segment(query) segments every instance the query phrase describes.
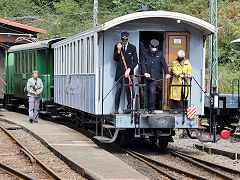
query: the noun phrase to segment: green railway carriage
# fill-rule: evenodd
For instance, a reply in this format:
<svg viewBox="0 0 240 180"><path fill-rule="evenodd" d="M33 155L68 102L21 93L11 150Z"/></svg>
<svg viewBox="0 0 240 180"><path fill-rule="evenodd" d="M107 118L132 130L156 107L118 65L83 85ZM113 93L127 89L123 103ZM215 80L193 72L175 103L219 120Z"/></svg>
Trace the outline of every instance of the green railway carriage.
<svg viewBox="0 0 240 180"><path fill-rule="evenodd" d="M4 94L5 104L9 106L18 106L22 104L28 105L26 100L27 96L26 87L27 81L32 75L32 70L37 69L39 73L39 78L42 79L44 87L43 92L41 95L41 99L45 102L49 102L53 100L53 90L54 86L53 82L54 72L54 66L53 62L54 56L53 50L51 47L52 44L63 39L64 38L56 38L58 39L47 40L20 45L13 46L6 51L5 74L5 90Z"/></svg>

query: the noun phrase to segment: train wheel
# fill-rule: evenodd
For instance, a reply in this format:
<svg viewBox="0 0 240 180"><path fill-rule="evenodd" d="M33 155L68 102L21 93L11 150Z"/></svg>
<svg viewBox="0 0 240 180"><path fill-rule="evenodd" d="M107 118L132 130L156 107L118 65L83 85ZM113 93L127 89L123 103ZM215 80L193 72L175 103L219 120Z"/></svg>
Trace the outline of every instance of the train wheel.
<svg viewBox="0 0 240 180"><path fill-rule="evenodd" d="M166 152L169 140L169 138L164 138L160 137L158 140L158 141L160 152Z"/></svg>
<svg viewBox="0 0 240 180"><path fill-rule="evenodd" d="M149 139L150 143L155 144L157 143L157 138L155 137L151 137L150 135Z"/></svg>
<svg viewBox="0 0 240 180"><path fill-rule="evenodd" d="M135 144L133 142L132 134L126 130L124 131L120 131L119 133L116 141L117 145L121 146L122 147L126 147L130 145L131 145Z"/></svg>

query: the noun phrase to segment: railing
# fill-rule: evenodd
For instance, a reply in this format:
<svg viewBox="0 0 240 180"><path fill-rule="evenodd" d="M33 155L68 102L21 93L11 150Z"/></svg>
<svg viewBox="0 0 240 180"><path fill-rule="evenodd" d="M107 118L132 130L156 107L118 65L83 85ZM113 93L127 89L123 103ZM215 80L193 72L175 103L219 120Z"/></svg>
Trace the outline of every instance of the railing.
<svg viewBox="0 0 240 180"><path fill-rule="evenodd" d="M234 88L235 86L234 87L235 83L236 80L237 84L238 90L237 88L238 94L238 109L240 106L240 99L239 95L240 95L239 93L240 89L239 91L240 86L239 79L234 79L232 83L232 100L234 100Z"/></svg>

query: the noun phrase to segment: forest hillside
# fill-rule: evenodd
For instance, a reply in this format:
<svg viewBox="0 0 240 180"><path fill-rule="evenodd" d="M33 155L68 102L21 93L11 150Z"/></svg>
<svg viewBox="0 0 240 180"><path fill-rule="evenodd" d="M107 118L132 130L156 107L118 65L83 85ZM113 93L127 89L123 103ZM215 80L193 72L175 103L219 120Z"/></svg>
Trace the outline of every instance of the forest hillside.
<svg viewBox="0 0 240 180"><path fill-rule="evenodd" d="M45 29L49 32L45 35L40 35L39 40L48 37L52 38L56 35L63 37L70 36L81 32L93 26L92 20L93 18L93 0L0 0L0 16L1 18ZM231 81L235 78L240 79L240 45L230 44L231 41L240 37L240 0L218 0L218 27L219 29L218 38L219 74L219 90L223 93L231 93ZM135 12L145 5L150 10L162 10L179 12L194 16L209 22L209 0L99 0L99 6L98 23L100 24L129 12Z"/></svg>

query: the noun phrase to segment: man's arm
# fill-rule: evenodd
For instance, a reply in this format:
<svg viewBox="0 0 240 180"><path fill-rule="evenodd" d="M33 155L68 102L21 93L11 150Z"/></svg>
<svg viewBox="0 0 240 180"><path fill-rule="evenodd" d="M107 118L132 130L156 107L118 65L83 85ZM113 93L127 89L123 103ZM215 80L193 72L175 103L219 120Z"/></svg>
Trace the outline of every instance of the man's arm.
<svg viewBox="0 0 240 180"><path fill-rule="evenodd" d="M27 83L27 91L30 93L34 94L33 88L31 86L30 78Z"/></svg>
<svg viewBox="0 0 240 180"><path fill-rule="evenodd" d="M120 57L121 56L119 51L117 47L118 44L114 46L114 59L115 61L119 61Z"/></svg>
<svg viewBox="0 0 240 180"><path fill-rule="evenodd" d="M132 51L133 55L132 58L133 56L133 62L129 68L134 69L138 63L138 59L137 55L136 48L137 47L133 46L133 53Z"/></svg>
<svg viewBox="0 0 240 180"><path fill-rule="evenodd" d="M146 63L145 54L143 53L140 57L140 65L142 73L143 74L147 73Z"/></svg>
<svg viewBox="0 0 240 180"><path fill-rule="evenodd" d="M168 67L166 63L164 58L162 56L161 61L161 63L163 67L164 71L165 74L169 74Z"/></svg>
<svg viewBox="0 0 240 180"><path fill-rule="evenodd" d="M43 84L41 79L38 79L40 86L38 90L37 91L39 94L42 93L43 89Z"/></svg>

